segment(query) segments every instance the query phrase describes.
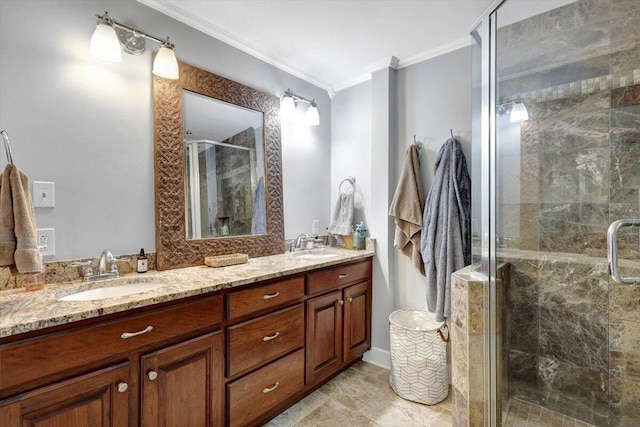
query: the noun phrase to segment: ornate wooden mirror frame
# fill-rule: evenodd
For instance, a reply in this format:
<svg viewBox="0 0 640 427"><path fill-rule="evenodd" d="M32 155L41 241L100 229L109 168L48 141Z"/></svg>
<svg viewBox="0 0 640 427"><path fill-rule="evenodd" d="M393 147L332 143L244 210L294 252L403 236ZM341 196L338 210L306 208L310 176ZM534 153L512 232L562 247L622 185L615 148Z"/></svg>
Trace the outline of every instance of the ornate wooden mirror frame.
<svg viewBox="0 0 640 427"><path fill-rule="evenodd" d="M279 98L187 64L179 63L181 77L177 80L170 80L154 76L153 80L156 235L157 269L163 270L204 264L204 256L236 253L245 253L252 257L284 253L284 235L282 189L281 143L279 111ZM263 113L264 126L265 174L265 188L267 219L267 234L246 236L222 237L200 240L187 240L185 216L185 181L183 89Z"/></svg>

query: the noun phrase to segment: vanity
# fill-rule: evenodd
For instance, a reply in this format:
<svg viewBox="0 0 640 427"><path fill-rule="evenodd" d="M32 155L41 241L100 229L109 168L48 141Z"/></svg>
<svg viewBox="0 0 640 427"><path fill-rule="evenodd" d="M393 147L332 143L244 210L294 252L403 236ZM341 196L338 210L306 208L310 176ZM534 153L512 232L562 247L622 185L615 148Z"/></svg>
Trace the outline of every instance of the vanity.
<svg viewBox="0 0 640 427"><path fill-rule="evenodd" d="M99 301L55 301L55 297L71 292L74 285L57 285L38 292L1 295L0 302L5 317L0 328L0 414L3 426L66 426L82 425L147 426L171 425L210 426L245 426L262 424L311 392L356 361L370 348L371 326L371 270L373 251L351 251L332 249L336 256L327 260L307 260L288 254L251 259L248 264L218 269L195 267L151 273L145 279L167 283L166 287L129 296Z"/></svg>

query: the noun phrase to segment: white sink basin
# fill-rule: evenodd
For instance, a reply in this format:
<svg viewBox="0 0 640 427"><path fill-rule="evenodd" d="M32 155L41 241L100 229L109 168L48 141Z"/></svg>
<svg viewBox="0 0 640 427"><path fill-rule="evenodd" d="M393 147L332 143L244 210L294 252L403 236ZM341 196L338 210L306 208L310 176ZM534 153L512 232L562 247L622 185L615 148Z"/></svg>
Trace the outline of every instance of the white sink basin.
<svg viewBox="0 0 640 427"><path fill-rule="evenodd" d="M313 253L310 253L306 254L302 254L297 256L298 258L303 259L315 260L333 258L333 257L337 257L339 255L328 253L316 253L318 254Z"/></svg>
<svg viewBox="0 0 640 427"><path fill-rule="evenodd" d="M114 286L103 287L92 289L57 298L58 301L80 301L101 300L132 295L156 289L168 285L160 283L131 283L133 284L112 285Z"/></svg>

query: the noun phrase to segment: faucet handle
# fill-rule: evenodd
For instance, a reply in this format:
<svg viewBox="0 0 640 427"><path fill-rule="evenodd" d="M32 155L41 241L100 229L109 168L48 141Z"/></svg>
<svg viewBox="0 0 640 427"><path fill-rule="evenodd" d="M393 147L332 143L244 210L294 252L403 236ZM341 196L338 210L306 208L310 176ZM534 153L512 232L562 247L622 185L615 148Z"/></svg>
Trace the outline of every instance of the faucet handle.
<svg viewBox="0 0 640 427"><path fill-rule="evenodd" d="M123 256L125 257L117 257L113 259L113 261L124 262L126 262L131 261L131 257Z"/></svg>
<svg viewBox="0 0 640 427"><path fill-rule="evenodd" d="M86 260L88 261L75 261L70 264L71 267L84 267L83 270L83 278L86 280L95 274L93 274L92 261L90 260Z"/></svg>

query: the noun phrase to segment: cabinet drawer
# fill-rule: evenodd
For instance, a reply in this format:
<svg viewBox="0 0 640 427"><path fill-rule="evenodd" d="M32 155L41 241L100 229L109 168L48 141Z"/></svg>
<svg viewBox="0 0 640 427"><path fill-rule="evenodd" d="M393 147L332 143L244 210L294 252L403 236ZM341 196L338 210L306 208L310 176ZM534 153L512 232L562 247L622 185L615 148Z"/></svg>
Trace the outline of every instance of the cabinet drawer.
<svg viewBox="0 0 640 427"><path fill-rule="evenodd" d="M341 265L331 268L308 274L307 294L311 295L317 293L335 288L345 284L369 279L371 275L371 260L366 260L361 262L343 266Z"/></svg>
<svg viewBox="0 0 640 427"><path fill-rule="evenodd" d="M304 297L304 276L293 278L241 291L229 293L227 296L227 314L229 321L250 314L296 302L300 300Z"/></svg>
<svg viewBox="0 0 640 427"><path fill-rule="evenodd" d="M296 392L302 389L304 385L304 351L301 349L294 353L270 364L226 386L229 405L229 418L231 426L245 426Z"/></svg>
<svg viewBox="0 0 640 427"><path fill-rule="evenodd" d="M304 311L303 304L301 303L292 307L269 314L228 328L227 363L227 376L230 377L289 352L304 345Z"/></svg>
<svg viewBox="0 0 640 427"><path fill-rule="evenodd" d="M68 375L65 371L99 365L100 362L151 344L182 335L198 329L206 328L222 322L222 300L219 295L205 300L157 310L152 312L67 331L46 335L25 341L10 344L0 349L0 390L37 380L58 379ZM123 333L135 334L127 338L122 337ZM136 336L135 332L147 331Z"/></svg>

